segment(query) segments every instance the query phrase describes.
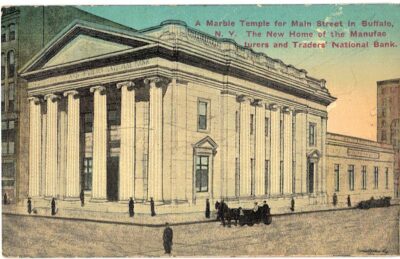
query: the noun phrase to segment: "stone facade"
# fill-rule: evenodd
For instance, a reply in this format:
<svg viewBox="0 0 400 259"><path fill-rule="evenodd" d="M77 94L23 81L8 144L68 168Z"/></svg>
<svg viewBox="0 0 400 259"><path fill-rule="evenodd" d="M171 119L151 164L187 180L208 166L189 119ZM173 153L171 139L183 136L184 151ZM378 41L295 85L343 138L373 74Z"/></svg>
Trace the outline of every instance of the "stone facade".
<svg viewBox="0 0 400 259"><path fill-rule="evenodd" d="M90 206L105 209L114 207L118 210L118 203L109 203L105 206L93 206L109 201L122 201L121 209L125 210L125 201L132 196L141 207L152 198L163 212L203 210L206 198L213 202L224 199L232 206L250 207L256 201L267 199L274 208L287 208L293 196L298 207L327 204L327 147L326 143L327 107L334 99L326 88L325 81L309 77L306 71L297 69L280 61L242 47L229 40L215 38L193 29L178 21L165 21L161 25L134 33L80 22L67 28L23 68L23 76L27 81L29 95L31 99L31 127L30 164L32 181L29 187L30 195L38 202L44 198L58 197L64 207L78 205L78 186L83 189ZM86 48L85 56L77 55L75 50Z"/></svg>

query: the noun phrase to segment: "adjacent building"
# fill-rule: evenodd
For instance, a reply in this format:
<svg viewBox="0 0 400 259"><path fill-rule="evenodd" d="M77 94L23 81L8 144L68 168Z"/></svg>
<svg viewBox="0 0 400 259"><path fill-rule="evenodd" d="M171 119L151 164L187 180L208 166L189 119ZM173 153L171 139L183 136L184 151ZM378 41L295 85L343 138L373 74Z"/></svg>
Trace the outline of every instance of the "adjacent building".
<svg viewBox="0 0 400 259"><path fill-rule="evenodd" d="M55 6L37 7L22 6L16 7L2 8L1 27L1 86L2 142L2 194L6 193L11 201L18 200L18 196L27 197L28 165L28 149L29 137L27 128L29 122L28 111L29 113L27 98L26 88L22 87L18 72L21 67L46 45L50 40L75 19L79 19L94 22L128 30L135 31L135 30L105 19L85 12L73 7L59 7Z"/></svg>
<svg viewBox="0 0 400 259"><path fill-rule="evenodd" d="M327 133L327 169L329 177L327 184L328 201L332 204L334 193L338 198L338 204L347 206L347 198L349 195L353 205L363 200L368 200L372 197L377 198L384 196L388 196L393 197L393 193L394 151L391 145L364 139L336 134Z"/></svg>
<svg viewBox="0 0 400 259"><path fill-rule="evenodd" d="M395 153L395 171L394 178L396 196L399 197L400 173L400 79L389 79L391 80L377 81L377 138L378 142L389 144L393 146Z"/></svg>

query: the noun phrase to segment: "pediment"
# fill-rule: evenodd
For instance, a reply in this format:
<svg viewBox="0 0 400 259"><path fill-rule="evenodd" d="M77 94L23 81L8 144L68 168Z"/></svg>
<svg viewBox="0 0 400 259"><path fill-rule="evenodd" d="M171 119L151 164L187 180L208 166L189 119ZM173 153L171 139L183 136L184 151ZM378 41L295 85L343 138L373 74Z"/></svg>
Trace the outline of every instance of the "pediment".
<svg viewBox="0 0 400 259"><path fill-rule="evenodd" d="M43 65L43 68L55 66L72 62L100 56L107 54L116 52L128 49L133 47L125 45L85 35L78 35L66 45L61 49L50 59Z"/></svg>
<svg viewBox="0 0 400 259"><path fill-rule="evenodd" d="M316 161L320 159L321 155L321 153L317 150L316 149L314 150L310 152L309 152L307 156L309 160L316 160Z"/></svg>
<svg viewBox="0 0 400 259"><path fill-rule="evenodd" d="M154 43L154 40L144 35L134 32L118 29L112 27L91 23L79 21L75 21L56 36L36 55L20 70L20 74L35 72L41 70L50 70L56 67L63 67L63 65L72 65L90 60L90 61L122 52L130 49L134 49Z"/></svg>
<svg viewBox="0 0 400 259"><path fill-rule="evenodd" d="M192 146L194 146L194 148L199 148L210 149L214 150L218 148L218 146L214 140L211 137L207 136Z"/></svg>

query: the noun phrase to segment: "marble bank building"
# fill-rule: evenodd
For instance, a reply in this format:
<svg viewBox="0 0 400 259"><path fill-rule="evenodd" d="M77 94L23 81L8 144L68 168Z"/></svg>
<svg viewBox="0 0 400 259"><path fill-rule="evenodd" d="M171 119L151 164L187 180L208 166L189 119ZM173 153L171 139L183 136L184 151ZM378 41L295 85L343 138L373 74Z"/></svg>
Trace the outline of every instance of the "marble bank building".
<svg viewBox="0 0 400 259"><path fill-rule="evenodd" d="M77 22L68 27L56 37L21 70L29 96L29 183L28 194L37 205L47 206L50 197L56 197L60 208L78 207L80 191L84 190L87 208L112 211L126 211L127 201L131 196L137 202L137 210L147 212L149 199L153 197L158 212L204 210L205 199L209 198L211 203L223 199L231 206L249 207L256 201L268 200L272 207L288 208L293 196L298 207L326 205L334 190L327 190L327 181L334 181L333 172L328 172L327 139L327 106L335 100L326 87L326 82L309 76L305 71L240 46L228 39L217 39L178 21L166 21L157 26L135 32L82 22ZM389 146L382 150L389 153L385 166L392 174L393 164ZM386 193L392 194L394 181L390 177L389 188Z"/></svg>

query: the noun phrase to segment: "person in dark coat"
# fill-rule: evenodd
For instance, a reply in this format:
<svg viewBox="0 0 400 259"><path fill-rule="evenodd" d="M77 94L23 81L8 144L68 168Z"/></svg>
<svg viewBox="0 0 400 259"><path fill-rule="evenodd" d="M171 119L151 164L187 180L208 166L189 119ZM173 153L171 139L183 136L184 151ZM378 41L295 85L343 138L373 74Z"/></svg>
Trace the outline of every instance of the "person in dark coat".
<svg viewBox="0 0 400 259"><path fill-rule="evenodd" d="M30 197L28 197L27 206L27 210L30 215L32 212L32 202Z"/></svg>
<svg viewBox="0 0 400 259"><path fill-rule="evenodd" d="M263 222L266 222L267 218L268 214L269 216L270 210L269 206L265 200L263 202L262 210L262 214Z"/></svg>
<svg viewBox="0 0 400 259"><path fill-rule="evenodd" d="M209 199L206 199L206 203L205 216L206 218L210 218L210 206Z"/></svg>
<svg viewBox="0 0 400 259"><path fill-rule="evenodd" d="M221 224L225 227L225 225L224 210L226 205L225 204L223 199L219 205L218 214L219 219L221 220Z"/></svg>
<svg viewBox="0 0 400 259"><path fill-rule="evenodd" d="M156 215L155 211L155 207L153 198L151 196L150 200L150 204L151 214L152 217Z"/></svg>
<svg viewBox="0 0 400 259"><path fill-rule="evenodd" d="M293 212L295 209L295 202L293 196L291 200L291 205L290 210Z"/></svg>
<svg viewBox="0 0 400 259"><path fill-rule="evenodd" d="M163 234L163 243L164 249L166 254L170 254L172 249L173 239L173 230L170 228L168 223L165 223L166 227Z"/></svg>
<svg viewBox="0 0 400 259"><path fill-rule="evenodd" d="M8 204L8 197L6 192L5 191L3 198L3 204L6 205Z"/></svg>
<svg viewBox="0 0 400 259"><path fill-rule="evenodd" d="M53 217L56 213L56 205L55 198L52 198L51 205L51 215L53 215Z"/></svg>
<svg viewBox="0 0 400 259"><path fill-rule="evenodd" d="M216 200L215 206L215 210L217 210L217 220L216 218L217 221L220 220L220 212L219 214L220 208L220 203L217 201Z"/></svg>
<svg viewBox="0 0 400 259"><path fill-rule="evenodd" d="M129 215L130 217L134 217L134 202L132 197L130 197L129 204Z"/></svg>
<svg viewBox="0 0 400 259"><path fill-rule="evenodd" d="M347 203L348 207L351 207L351 199L349 194L347 198Z"/></svg>
<svg viewBox="0 0 400 259"><path fill-rule="evenodd" d="M336 206L337 204L337 198L338 200L337 195L335 192L333 195L333 205Z"/></svg>
<svg viewBox="0 0 400 259"><path fill-rule="evenodd" d="M80 195L81 207L85 206L84 205L84 201L85 203L84 198L84 190L82 189L80 193Z"/></svg>

